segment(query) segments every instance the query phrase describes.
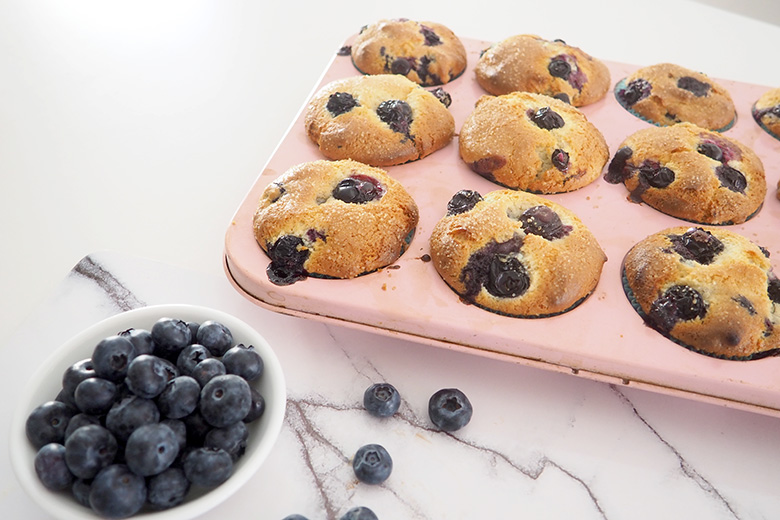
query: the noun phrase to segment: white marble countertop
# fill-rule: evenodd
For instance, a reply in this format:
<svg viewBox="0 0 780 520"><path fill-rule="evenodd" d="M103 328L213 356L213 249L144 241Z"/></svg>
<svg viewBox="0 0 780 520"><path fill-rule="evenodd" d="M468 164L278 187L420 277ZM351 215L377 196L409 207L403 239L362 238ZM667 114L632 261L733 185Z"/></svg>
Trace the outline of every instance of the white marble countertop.
<svg viewBox="0 0 780 520"><path fill-rule="evenodd" d="M0 266L0 345L6 376L0 380L0 412L7 417L14 405L13 391L26 381L26 370L82 328L121 310L154 303L194 303L223 309L258 327L277 350L288 378L288 415L280 440L264 468L234 499L203 517L255 518L275 520L295 512L317 519L333 519L353 505L369 505L384 519L467 519L500 517L641 519L648 518L767 519L780 517L780 421L773 418L582 379L272 313L245 300L229 285L222 267L223 239L232 215L344 39L375 19L400 16L439 21L468 38L494 40L523 32L564 39L605 60L642 64L673 61L719 78L780 87L780 71L768 57L780 36L780 4L771 0L747 0L736 4L721 0L660 0L641 4L606 0L591 4L570 0L545 4L499 0L477 9L473 3L396 1L387 4L352 1L307 3L305 14L297 2L201 1L3 0L0 4L0 221L4 243ZM464 390L476 407L472 423L452 436L434 431L426 418L426 401L434 391L452 385ZM396 463L392 478L380 487L357 485L348 462L357 447L368 442L384 443ZM0 429L0 508L3 518L41 518L44 513L23 494L8 465L6 428ZM405 398L398 416L377 422L359 408L363 389L380 379L394 383Z"/></svg>

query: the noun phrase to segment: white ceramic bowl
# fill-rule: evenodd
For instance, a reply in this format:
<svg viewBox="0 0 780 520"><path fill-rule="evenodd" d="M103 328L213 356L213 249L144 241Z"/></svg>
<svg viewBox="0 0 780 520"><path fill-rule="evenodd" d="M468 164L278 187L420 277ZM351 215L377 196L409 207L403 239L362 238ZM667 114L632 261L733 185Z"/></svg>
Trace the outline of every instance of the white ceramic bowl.
<svg viewBox="0 0 780 520"><path fill-rule="evenodd" d="M197 322L216 320L231 329L235 343L253 345L264 361L264 375L252 384L264 397L267 406L262 417L248 425L250 433L245 453L236 464L232 476L219 486L200 494L191 491L184 503L168 510L143 512L131 517L158 520L177 520L195 517L211 509L229 497L255 474L270 452L277 439L284 419L286 400L286 389L283 372L276 356L266 340L254 329L242 321L226 313L203 307L187 305L159 305L132 310L106 319L90 327L68 341L55 351L29 380L24 393L19 396L19 402L13 418L10 439L10 460L20 483L33 500L54 517L65 520L73 519L100 518L96 513L77 503L69 491L56 493L48 490L38 480L33 464L36 451L26 437L25 424L28 415L36 406L55 398L61 388L62 373L76 361L90 357L95 346L100 340L129 328L150 329L159 318L168 317Z"/></svg>

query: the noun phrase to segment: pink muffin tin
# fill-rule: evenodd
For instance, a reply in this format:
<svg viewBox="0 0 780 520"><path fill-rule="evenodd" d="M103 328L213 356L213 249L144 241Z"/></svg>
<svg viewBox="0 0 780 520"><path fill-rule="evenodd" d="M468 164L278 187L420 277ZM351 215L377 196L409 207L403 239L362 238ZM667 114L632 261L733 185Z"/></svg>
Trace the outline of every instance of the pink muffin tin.
<svg viewBox="0 0 780 520"><path fill-rule="evenodd" d="M457 137L448 146L419 161L385 169L411 192L420 209L420 222L410 247L393 266L350 280L308 279L282 288L269 282L265 270L270 260L254 240L251 221L261 193L268 184L293 165L324 158L305 134L303 108L238 209L226 232L224 265L229 280L239 292L260 306L286 314L403 337L421 343L420 348L433 345L580 376L619 385L628 385L780 417L780 356L750 361L728 361L708 357L682 348L645 325L626 298L621 285L621 261L631 246L648 235L671 226L688 224L643 205L628 202L625 186L608 184L601 178L578 191L546 197L574 211L594 234L608 257L597 289L583 304L566 314L544 319L520 319L498 315L464 303L441 279L427 256L431 229L444 214L448 200L460 189L474 189L483 194L501 188L471 171L459 158ZM747 223L728 227L770 250L776 271L780 271L780 201L775 198L775 187L780 177L780 143L761 129L750 115L751 106L768 87L718 79L731 93L738 111L737 123L724 134L752 147L761 158L767 173L768 193L761 212ZM611 90L603 100L581 109L604 134L612 155L626 136L649 125L621 108ZM474 79L473 66L488 42L463 39L470 60L464 75L443 87L452 97L451 109L458 130L480 96L486 94ZM335 79L359 74L348 56L335 55L313 92ZM614 84L640 66L607 62Z"/></svg>

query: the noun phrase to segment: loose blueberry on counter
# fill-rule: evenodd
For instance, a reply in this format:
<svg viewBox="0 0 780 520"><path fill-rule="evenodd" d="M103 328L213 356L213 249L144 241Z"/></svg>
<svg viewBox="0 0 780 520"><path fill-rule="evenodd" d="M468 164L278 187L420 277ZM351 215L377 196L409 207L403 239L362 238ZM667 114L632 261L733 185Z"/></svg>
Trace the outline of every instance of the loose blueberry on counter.
<svg viewBox="0 0 780 520"><path fill-rule="evenodd" d="M564 172L568 171L569 163L569 154L561 149L555 149L551 156L551 162L559 171Z"/></svg>
<svg viewBox="0 0 780 520"><path fill-rule="evenodd" d="M97 377L84 380L78 385L74 394L74 399L77 406L81 412L93 415L103 415L107 413L115 401L118 395L118 389L116 384L106 379Z"/></svg>
<svg viewBox="0 0 780 520"><path fill-rule="evenodd" d="M689 76L685 76L678 79L677 83L677 87L693 93L697 97L703 97L707 95L711 89L711 85Z"/></svg>
<svg viewBox="0 0 780 520"><path fill-rule="evenodd" d="M364 506L360 506L349 509L345 514L341 516L339 520L378 520L377 516L372 510Z"/></svg>
<svg viewBox="0 0 780 520"><path fill-rule="evenodd" d="M381 198L385 191L377 179L364 175L358 174L354 174L344 179L339 182L332 192L332 196L338 200L348 203L363 204Z"/></svg>
<svg viewBox="0 0 780 520"><path fill-rule="evenodd" d="M475 207L477 203L483 200L481 194L473 190L460 190L451 198L447 205L447 215L450 216L460 214L469 211Z"/></svg>
<svg viewBox="0 0 780 520"><path fill-rule="evenodd" d="M718 254L724 250L724 246L722 242L708 231L701 228L692 228L681 235L669 235L669 238L673 245L674 251L684 258L689 260L693 260L701 264L706 265L710 264Z"/></svg>
<svg viewBox="0 0 780 520"><path fill-rule="evenodd" d="M400 406L401 401L400 394L394 386L388 383L378 383L372 385L365 390L363 398L363 403L366 410L372 415L379 417L389 417L396 413Z"/></svg>
<svg viewBox="0 0 780 520"><path fill-rule="evenodd" d="M291 235L283 235L276 240L273 244L269 244L267 249L271 262L267 268L267 273L270 281L275 284L280 286L289 285L298 281L305 279L308 275L303 266L311 251L303 245L303 240L299 237Z"/></svg>
<svg viewBox="0 0 780 520"><path fill-rule="evenodd" d="M358 449L353 459L353 466L354 472L359 481L364 483L373 485L380 484L386 480L391 474L393 466L392 458L384 447L378 444L367 444Z"/></svg>
<svg viewBox="0 0 780 520"><path fill-rule="evenodd" d="M516 256L504 255L495 255L492 260L489 266L488 280L485 286L486 290L494 296L499 297L513 298L524 294L528 289L530 285L530 280L527 271Z"/></svg>
<svg viewBox="0 0 780 520"><path fill-rule="evenodd" d="M143 425L159 422L160 416L159 410L154 401L136 396L129 396L114 404L109 411L106 417L105 424L107 429L122 443L125 443L134 430Z"/></svg>
<svg viewBox="0 0 780 520"><path fill-rule="evenodd" d="M147 483L147 501L153 508L159 510L168 509L182 503L190 488L190 484L181 468L172 467L150 478Z"/></svg>
<svg viewBox="0 0 780 520"><path fill-rule="evenodd" d="M147 493L146 483L144 478L132 472L126 465L116 464L104 468L95 478L90 489L89 501L92 509L100 515L111 518L123 518L131 516L140 511L146 501Z"/></svg>
<svg viewBox="0 0 780 520"><path fill-rule="evenodd" d="M452 388L445 388L434 393L429 400L428 410L431 421L440 429L447 432L457 431L467 425L470 421L473 413L473 407L466 395L458 389Z"/></svg>
<svg viewBox="0 0 780 520"><path fill-rule="evenodd" d="M214 427L225 427L244 419L250 410L252 401L250 387L248 383L241 377L231 374L227 374L214 377L203 387L198 408L206 421Z"/></svg>
<svg viewBox="0 0 780 520"><path fill-rule="evenodd" d="M549 61L548 67L548 71L553 77L557 77L566 80L568 79L571 72L571 66L566 59L560 56L556 56Z"/></svg>
<svg viewBox="0 0 780 520"><path fill-rule="evenodd" d="M197 364L206 359L212 357L212 356L208 349L202 345L195 343L193 343L182 350L176 360L176 366L179 371L180 375L191 375Z"/></svg>
<svg viewBox="0 0 780 520"><path fill-rule="evenodd" d="M34 461L34 469L41 483L48 489L54 491L59 491L67 489L71 487L74 481L74 477L69 469L65 460L65 449L64 445L57 443L49 443L40 448L36 454Z"/></svg>
<svg viewBox="0 0 780 520"><path fill-rule="evenodd" d="M26 420L25 428L26 436L36 450L49 443L63 443L68 424L72 417L78 413L78 410L64 403L57 401L48 401L34 408Z"/></svg>
<svg viewBox="0 0 780 520"><path fill-rule="evenodd" d="M170 467L178 455L179 449L178 439L174 431L166 425L161 423L143 425L136 429L127 440L125 451L126 464L136 474L146 477L158 474Z"/></svg>
<svg viewBox="0 0 780 520"><path fill-rule="evenodd" d="M450 107L451 103L452 103L452 99L451 95L442 88L438 87L431 91L431 93L446 107Z"/></svg>
<svg viewBox="0 0 780 520"><path fill-rule="evenodd" d="M540 128L547 130L551 130L561 128L565 125L564 119L556 112L549 107L543 107L533 111L529 110L529 118Z"/></svg>
<svg viewBox="0 0 780 520"><path fill-rule="evenodd" d="M135 358L129 365L125 382L128 389L136 395L148 399L152 399L158 396L165 388L169 381L170 381L179 375L178 370L173 363L153 355L144 354Z"/></svg>
<svg viewBox="0 0 780 520"><path fill-rule="evenodd" d="M716 168L715 173L722 186L732 191L744 194L747 184L747 180L741 172L727 165L721 165Z"/></svg>
<svg viewBox="0 0 780 520"><path fill-rule="evenodd" d="M257 379L262 375L264 368L264 363L254 346L250 345L238 344L229 349L222 358L227 373L237 375L248 381L253 381Z"/></svg>
<svg viewBox="0 0 780 520"><path fill-rule="evenodd" d="M205 386L211 379L217 376L224 375L228 372L221 360L217 358L211 357L204 360L197 364L191 373L191 376L197 381L201 388Z"/></svg>
<svg viewBox="0 0 780 520"><path fill-rule="evenodd" d="M150 331L143 329L138 329L132 328L121 332L117 335L127 338L135 346L137 355L146 354L152 354L154 350L154 344Z"/></svg>
<svg viewBox="0 0 780 520"><path fill-rule="evenodd" d="M652 325L664 332L669 332L678 321L689 321L698 318L703 318L707 313L706 305L700 293L691 287L684 285L675 285L666 290L663 295L652 303L649 313L649 318Z"/></svg>
<svg viewBox="0 0 780 520"><path fill-rule="evenodd" d="M646 98L650 95L652 88L651 84L645 79L640 78L632 81L627 84L624 89L618 90L617 95L622 104L628 107L631 107L639 101Z"/></svg>
<svg viewBox="0 0 780 520"><path fill-rule="evenodd" d="M350 93L344 92L337 92L330 95L325 107L331 114L334 117L350 111L355 107L360 106L358 102Z"/></svg>
<svg viewBox="0 0 780 520"><path fill-rule="evenodd" d="M201 324L198 330L196 338L196 343L202 345L208 349L213 356L222 356L233 344L233 337L231 332L228 327L216 321L208 320Z"/></svg>
<svg viewBox="0 0 780 520"><path fill-rule="evenodd" d="M68 467L75 477L82 479L92 479L104 468L112 463L119 449L116 437L107 429L99 425L87 425L76 430L68 438L65 443L65 456Z"/></svg>
<svg viewBox="0 0 780 520"><path fill-rule="evenodd" d="M101 340L94 349L92 355L92 360L93 368L97 376L116 382L122 381L126 375L130 362L136 357L137 353L133 344L127 338L116 335Z"/></svg>
<svg viewBox="0 0 780 520"><path fill-rule="evenodd" d="M658 163L650 160L645 160L639 168L639 180L645 184L655 188L664 188L668 186L674 181L675 177L674 171L666 167L662 166Z"/></svg>
<svg viewBox="0 0 780 520"><path fill-rule="evenodd" d="M154 354L160 357L176 360L181 351L188 345L192 343L192 333L187 323L182 320L171 318L162 318L153 325L151 332L155 347Z"/></svg>
<svg viewBox="0 0 780 520"><path fill-rule="evenodd" d="M701 142L697 147L697 152L710 158L717 161L721 161L723 158L723 153L720 147L716 144L712 142Z"/></svg>
<svg viewBox="0 0 780 520"><path fill-rule="evenodd" d="M201 387L197 381L192 377L188 376L178 376L168 382L163 390L157 398L157 406L162 416L173 419L180 419L185 417L194 411L197 407L200 397Z"/></svg>
<svg viewBox="0 0 780 520"><path fill-rule="evenodd" d="M407 102L400 100L386 100L379 104L376 111L381 121L389 125L391 129L395 132L403 134L411 138L409 133L411 124L413 120L413 114L411 106Z"/></svg>
<svg viewBox="0 0 780 520"><path fill-rule="evenodd" d="M540 236L548 240L560 239L568 235L573 230L572 226L563 224L558 214L547 206L542 205L538 205L524 211L519 218L523 229L526 233Z"/></svg>
<svg viewBox="0 0 780 520"><path fill-rule="evenodd" d="M194 485L204 487L215 487L227 480L230 476L233 470L233 463L229 454L221 449L201 447L191 451L185 456L183 468L187 479Z"/></svg>

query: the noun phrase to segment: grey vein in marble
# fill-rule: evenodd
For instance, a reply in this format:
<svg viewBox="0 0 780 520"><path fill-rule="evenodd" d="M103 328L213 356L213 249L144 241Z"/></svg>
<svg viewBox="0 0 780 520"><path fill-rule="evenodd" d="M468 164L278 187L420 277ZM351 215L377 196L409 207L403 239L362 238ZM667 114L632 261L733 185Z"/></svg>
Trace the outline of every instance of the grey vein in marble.
<svg viewBox="0 0 780 520"><path fill-rule="evenodd" d="M91 256L86 256L75 266L71 272L71 276L77 275L92 281L110 300L120 311L126 311L145 306L147 304L140 299L121 282L118 278L102 265L94 260Z"/></svg>

